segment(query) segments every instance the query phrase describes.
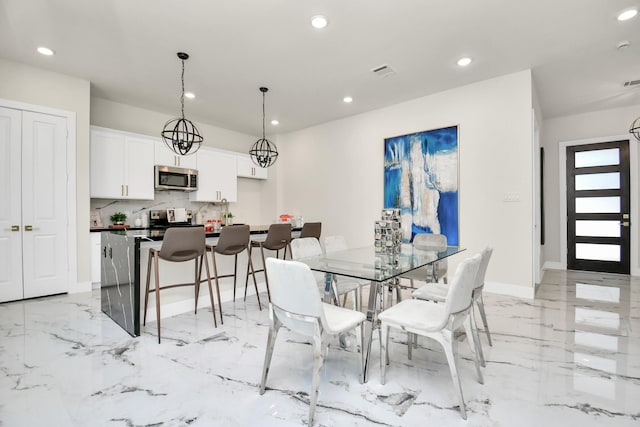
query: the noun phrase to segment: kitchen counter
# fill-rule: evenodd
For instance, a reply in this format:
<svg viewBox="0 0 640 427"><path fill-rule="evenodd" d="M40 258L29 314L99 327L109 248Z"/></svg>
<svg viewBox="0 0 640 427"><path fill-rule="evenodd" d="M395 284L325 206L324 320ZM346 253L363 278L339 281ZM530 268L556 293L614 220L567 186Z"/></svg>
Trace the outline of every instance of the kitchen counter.
<svg viewBox="0 0 640 427"><path fill-rule="evenodd" d="M128 229L106 229L101 232L101 251L100 255L101 277L101 310L133 336L140 336L141 301L144 291L143 285L146 279L146 265L148 253L150 247L160 248L166 230L157 230L138 228ZM250 226L252 239L259 239L267 234L269 225ZM215 244L220 234L219 232L206 233L207 244ZM164 268L162 276L172 275L168 268ZM193 280L192 265L191 273L183 282ZM300 228L293 228L294 237L299 234ZM193 290L190 290L191 308L193 305ZM148 318L155 318L154 314L149 311ZM243 283L244 279L239 278L238 283ZM207 288L205 286L201 288L201 293Z"/></svg>

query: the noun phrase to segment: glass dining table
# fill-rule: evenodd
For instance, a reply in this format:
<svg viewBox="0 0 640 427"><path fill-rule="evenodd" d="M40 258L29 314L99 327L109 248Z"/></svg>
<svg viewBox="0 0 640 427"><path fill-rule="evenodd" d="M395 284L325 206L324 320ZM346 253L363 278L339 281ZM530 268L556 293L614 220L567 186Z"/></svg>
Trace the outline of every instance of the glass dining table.
<svg viewBox="0 0 640 427"><path fill-rule="evenodd" d="M464 251L464 249L457 246L450 246L437 248L426 246L415 246L409 243L402 243L399 253L395 257L395 262L390 262L389 257L376 252L376 248L372 246L357 248L334 252L319 256L297 259L309 266L312 270L325 273L325 287L324 300L328 303L335 299L331 292L331 285L334 275L338 275L371 281L367 309L367 321L365 330L365 343L366 349L363 349L364 365L364 381L367 381L373 334L373 330L377 328L377 314L382 310L383 290L385 285L396 285L403 274Z"/></svg>

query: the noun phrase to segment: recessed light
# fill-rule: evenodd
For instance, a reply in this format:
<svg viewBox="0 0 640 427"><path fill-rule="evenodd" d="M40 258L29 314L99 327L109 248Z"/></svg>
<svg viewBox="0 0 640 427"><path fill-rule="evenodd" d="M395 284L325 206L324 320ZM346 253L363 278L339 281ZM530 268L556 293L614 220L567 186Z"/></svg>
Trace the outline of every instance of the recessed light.
<svg viewBox="0 0 640 427"><path fill-rule="evenodd" d="M196 98L195 97L195 94L191 92L185 92L184 96L187 98L192 99Z"/></svg>
<svg viewBox="0 0 640 427"><path fill-rule="evenodd" d="M348 96L347 96L343 98L343 102L346 103L351 103L353 101L352 97Z"/></svg>
<svg viewBox="0 0 640 427"><path fill-rule="evenodd" d="M468 66L472 61L472 59L468 57L463 57L457 61L457 64L462 67Z"/></svg>
<svg viewBox="0 0 640 427"><path fill-rule="evenodd" d="M272 126L273 124L274 126L279 124L279 121L277 120L272 120L271 122Z"/></svg>
<svg viewBox="0 0 640 427"><path fill-rule="evenodd" d="M55 52L51 49L43 46L41 46L37 48L38 53L39 53L46 56L50 56L54 55Z"/></svg>
<svg viewBox="0 0 640 427"><path fill-rule="evenodd" d="M633 8L625 10L618 15L617 20L621 21L625 21L630 19L636 16L638 12L638 10L634 8Z"/></svg>
<svg viewBox="0 0 640 427"><path fill-rule="evenodd" d="M328 21L326 17L321 15L316 15L311 18L311 24L314 28L318 29L322 29L326 27L328 25Z"/></svg>

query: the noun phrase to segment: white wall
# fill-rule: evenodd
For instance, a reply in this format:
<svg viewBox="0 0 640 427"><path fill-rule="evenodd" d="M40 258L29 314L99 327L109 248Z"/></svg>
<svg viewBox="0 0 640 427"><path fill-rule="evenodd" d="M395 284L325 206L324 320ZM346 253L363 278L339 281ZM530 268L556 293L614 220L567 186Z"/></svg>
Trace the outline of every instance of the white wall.
<svg viewBox="0 0 640 427"><path fill-rule="evenodd" d="M159 136L164 124L173 117L165 114L99 98L91 98L91 125L104 127L154 136ZM271 223L276 217L275 193L277 186L277 170L280 163L276 162L269 170L269 177L267 181L241 178L238 179L238 203L230 203L230 209L234 215L234 222L255 225ZM204 123L196 122L197 126L204 138L203 145L237 152L246 153L258 137L221 128Z"/></svg>
<svg viewBox="0 0 640 427"><path fill-rule="evenodd" d="M5 60L0 58L0 98L41 106L64 110L76 113L76 177L77 181L76 190L77 204L76 208L77 238L77 281L84 284L78 287L83 288L90 283L90 273L89 205L89 127L90 85L88 81ZM74 286L70 291L76 290Z"/></svg>
<svg viewBox="0 0 640 427"><path fill-rule="evenodd" d="M546 119L543 123L542 142L545 149L545 213L546 239L544 254L546 265L561 268L561 251L566 252L566 248L561 248L560 189L559 166L558 161L559 151L559 143L577 140L600 138L607 138L620 135L628 135L629 128L634 119L640 116L640 105L632 107L604 110L589 113ZM632 242L640 240L639 226L632 230ZM631 164L631 168L637 171L640 164ZM635 265L640 265L640 260L636 256ZM632 182L632 190L637 183ZM638 194L636 189L636 198Z"/></svg>
<svg viewBox="0 0 640 427"><path fill-rule="evenodd" d="M279 185L279 211L301 215L307 220L322 220L324 235L343 234L352 246L370 245L373 241L373 225L383 206L383 148L384 138L459 124L460 243L468 252L451 260L452 268L465 256L469 256L488 245L494 246L494 253L487 275L487 286L500 291L529 297L533 297L533 211L532 88L531 74L529 70L459 88L280 136L281 162ZM504 203L503 198L506 192L520 194L520 202Z"/></svg>

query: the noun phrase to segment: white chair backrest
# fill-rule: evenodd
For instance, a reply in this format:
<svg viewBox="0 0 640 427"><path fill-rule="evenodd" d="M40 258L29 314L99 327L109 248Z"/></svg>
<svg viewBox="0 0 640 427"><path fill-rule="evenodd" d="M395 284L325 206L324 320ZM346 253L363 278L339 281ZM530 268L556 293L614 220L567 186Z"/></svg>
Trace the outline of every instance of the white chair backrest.
<svg viewBox="0 0 640 427"><path fill-rule="evenodd" d="M480 252L481 260L476 277L476 282L474 288L478 288L483 286L485 281L485 277L489 262L493 252L493 248L488 246Z"/></svg>
<svg viewBox="0 0 640 427"><path fill-rule="evenodd" d="M458 265L454 276L449 287L445 305L446 316L460 312L471 306L473 289L475 284L475 280L481 260L481 255L477 254L472 257L466 259Z"/></svg>
<svg viewBox="0 0 640 427"><path fill-rule="evenodd" d="M329 253L347 250L348 246L345 238L339 234L335 236L327 236L322 239L325 253Z"/></svg>
<svg viewBox="0 0 640 427"><path fill-rule="evenodd" d="M437 234L419 233L414 236L413 244L417 247L422 248L427 248L431 249L442 250L446 249L447 245L447 237L441 234Z"/></svg>
<svg viewBox="0 0 640 427"><path fill-rule="evenodd" d="M296 260L297 259L313 256L323 255L322 249L318 240L314 237L307 237L305 238L301 238L293 239L290 244L292 255L292 259Z"/></svg>
<svg viewBox="0 0 640 427"><path fill-rule="evenodd" d="M281 309L295 314L320 318L323 316L323 312L322 303L318 295L316 282L309 267L305 264L297 261L283 260L275 258L267 258L266 264L272 303Z"/></svg>

